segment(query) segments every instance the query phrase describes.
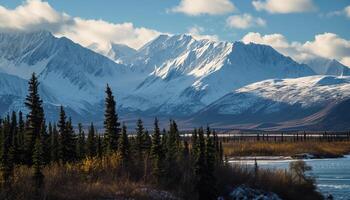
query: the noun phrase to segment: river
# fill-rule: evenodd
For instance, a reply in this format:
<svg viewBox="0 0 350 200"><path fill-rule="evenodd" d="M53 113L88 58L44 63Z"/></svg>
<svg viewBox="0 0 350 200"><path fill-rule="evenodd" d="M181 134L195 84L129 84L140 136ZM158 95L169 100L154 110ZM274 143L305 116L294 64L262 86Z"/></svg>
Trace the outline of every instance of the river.
<svg viewBox="0 0 350 200"><path fill-rule="evenodd" d="M317 185L319 191L325 195L332 194L335 200L350 200L350 154L342 158L328 159L308 159L304 160L308 165L312 166L312 170L309 174L315 177ZM295 161L291 159L278 159L276 160L258 160L258 166L264 168L287 169L290 162ZM240 161L240 163L249 165L254 164L254 160L247 160L243 161ZM237 162L236 160L232 162Z"/></svg>

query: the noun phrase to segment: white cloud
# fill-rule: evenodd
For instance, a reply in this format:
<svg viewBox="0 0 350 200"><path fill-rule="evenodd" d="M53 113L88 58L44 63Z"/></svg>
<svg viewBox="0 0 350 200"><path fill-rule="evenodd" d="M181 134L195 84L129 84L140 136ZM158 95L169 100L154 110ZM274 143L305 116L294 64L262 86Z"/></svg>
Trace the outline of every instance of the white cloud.
<svg viewBox="0 0 350 200"><path fill-rule="evenodd" d="M219 41L219 37L216 35L207 35L202 33L205 31L204 28L196 25L197 26L194 26L190 28L189 27L188 33L194 37L196 39L200 39L198 40L205 39L215 41Z"/></svg>
<svg viewBox="0 0 350 200"><path fill-rule="evenodd" d="M345 7L344 11L347 17L350 18L350 4L349 6Z"/></svg>
<svg viewBox="0 0 350 200"><path fill-rule="evenodd" d="M245 13L241 15L234 15L227 18L226 23L228 26L232 28L245 29L252 27L259 26L266 26L266 21L261 18L256 18L249 14Z"/></svg>
<svg viewBox="0 0 350 200"><path fill-rule="evenodd" d="M350 5L344 8L344 9L330 12L325 16L331 17L334 16L347 16L345 17L350 18Z"/></svg>
<svg viewBox="0 0 350 200"><path fill-rule="evenodd" d="M284 14L289 13L296 13L312 11L316 9L316 6L314 5L312 0L254 0L252 3L256 10L260 11L264 10L270 13L280 13Z"/></svg>
<svg viewBox="0 0 350 200"><path fill-rule="evenodd" d="M296 42L289 42L283 35L279 34L262 35L259 33L252 33L252 32L245 35L241 40L245 43L250 43L250 42L269 45L273 47L282 53L295 59L296 60L301 62L315 57L322 57L332 59L337 59L345 65L350 66L350 40L344 39L333 33L325 33L316 35L312 41L308 41L304 43Z"/></svg>
<svg viewBox="0 0 350 200"><path fill-rule="evenodd" d="M229 0L181 0L180 4L177 6L169 10L172 12L184 13L184 14L193 16L204 15L202 14L216 15L225 14L233 11L236 9L233 3Z"/></svg>
<svg viewBox="0 0 350 200"><path fill-rule="evenodd" d="M8 9L0 5L0 31L9 31L16 30L25 31L46 30L50 31L57 36L65 36L86 47L91 45L95 46L95 50L105 54L109 51L111 43L119 43L127 45L134 48L138 48L160 34L158 31L141 27L136 27L131 23L123 23L119 24L107 22L102 20L97 20L85 19L77 17L72 17L67 14L59 12L52 8L49 3L38 0L28 0L14 9Z"/></svg>

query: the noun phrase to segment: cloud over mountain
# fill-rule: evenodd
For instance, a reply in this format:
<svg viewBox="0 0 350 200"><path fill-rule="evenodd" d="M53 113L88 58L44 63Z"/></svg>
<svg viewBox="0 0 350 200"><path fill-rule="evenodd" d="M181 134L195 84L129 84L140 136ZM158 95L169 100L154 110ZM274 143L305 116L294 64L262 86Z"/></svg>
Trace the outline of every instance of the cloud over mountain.
<svg viewBox="0 0 350 200"><path fill-rule="evenodd" d="M78 17L74 17L58 11L51 7L49 3L39 0L27 0L17 7L13 9L9 9L0 5L0 31L25 31L48 30L52 32L57 36L65 36L84 46L95 44L96 48L95 50L101 53L107 53L110 49L112 43L121 43L137 49L160 34L158 31L141 27L135 27L131 22L121 23L111 23L103 20L85 19Z"/></svg>
<svg viewBox="0 0 350 200"><path fill-rule="evenodd" d="M243 37L242 40L245 43L249 43L251 42L261 44L265 44L270 45L278 50L284 54L290 56L295 59L299 61L304 61L316 57L320 57L336 59L343 63L345 65L350 66L350 41L340 37L336 34L332 33L325 33L316 35L313 40L304 43L296 42L289 42L286 37L281 34L262 35L259 33L250 32Z"/></svg>
<svg viewBox="0 0 350 200"><path fill-rule="evenodd" d="M252 3L256 10L258 11L262 11L262 10L266 11L270 13L281 13L279 14L296 13L312 11L316 9L316 6L314 5L312 0L254 0Z"/></svg>
<svg viewBox="0 0 350 200"><path fill-rule="evenodd" d="M204 15L202 14L216 15L225 14L233 11L236 9L234 4L228 0L181 0L180 4L177 6L169 10L172 12L184 13L184 14L193 16Z"/></svg>

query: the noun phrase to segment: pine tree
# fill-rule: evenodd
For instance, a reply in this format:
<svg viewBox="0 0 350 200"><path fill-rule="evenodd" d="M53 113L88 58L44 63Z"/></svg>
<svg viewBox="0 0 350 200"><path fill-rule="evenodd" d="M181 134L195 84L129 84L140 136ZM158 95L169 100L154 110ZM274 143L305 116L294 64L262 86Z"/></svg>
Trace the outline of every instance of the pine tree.
<svg viewBox="0 0 350 200"><path fill-rule="evenodd" d="M23 164L25 160L24 156L25 156L24 150L25 152L24 143L25 127L25 123L23 119L23 114L20 110L19 112L18 127L18 143L19 159L19 163Z"/></svg>
<svg viewBox="0 0 350 200"><path fill-rule="evenodd" d="M44 161L43 154L44 154L43 150L43 146L41 142L42 140L39 138L37 138L35 144L35 146L32 161L33 159L33 168L34 172L33 177L35 184L37 198L43 184L44 176L42 172L42 167L44 163Z"/></svg>
<svg viewBox="0 0 350 200"><path fill-rule="evenodd" d="M51 157L50 152L50 140L49 136L47 132L47 128L44 120L41 127L40 134L40 138L43 151L43 164L47 164L49 163L51 159L49 158Z"/></svg>
<svg viewBox="0 0 350 200"><path fill-rule="evenodd" d="M59 160L59 150L60 152L59 143L59 134L57 130L56 124L54 124L52 130L52 134L50 138L50 155L51 153L50 160L53 162L58 162Z"/></svg>
<svg viewBox="0 0 350 200"><path fill-rule="evenodd" d="M118 121L118 117L116 111L116 103L114 99L114 97L110 88L107 83L106 93L105 106L105 119L104 123L105 131L106 149L107 153L110 153L117 150L118 142L118 138L120 130L119 129L120 124Z"/></svg>
<svg viewBox="0 0 350 200"><path fill-rule="evenodd" d="M136 135L136 151L137 151L136 153L139 159L143 158L142 157L143 151L142 144L143 146L143 140L144 130L143 123L141 119L139 119L137 120Z"/></svg>
<svg viewBox="0 0 350 200"><path fill-rule="evenodd" d="M151 155L152 163L152 174L156 179L158 183L163 173L162 165L163 163L163 150L161 142L161 138L160 131L157 118L155 118L154 127L154 131L152 137Z"/></svg>
<svg viewBox="0 0 350 200"><path fill-rule="evenodd" d="M100 135L97 136L96 151L96 155L100 158L101 158L103 153L102 140Z"/></svg>
<svg viewBox="0 0 350 200"><path fill-rule="evenodd" d="M127 128L125 124L123 124L122 129L122 133L118 140L118 153L120 156L122 163L123 168L125 169L128 167L130 156L130 149L128 137L127 132Z"/></svg>
<svg viewBox="0 0 350 200"><path fill-rule="evenodd" d="M96 147L97 141L96 143L95 129L93 123L91 123L88 134L86 145L87 156L92 157L96 156Z"/></svg>
<svg viewBox="0 0 350 200"><path fill-rule="evenodd" d="M167 136L166 146L165 161L165 168L164 173L165 171L165 176L168 177L168 183L166 184L172 185L176 183L177 178L171 175L173 174L177 174L179 169L178 163L179 159L179 155L181 155L182 151L180 153L179 148L180 145L177 143L179 142L178 137L178 132L176 124L173 120L170 120L170 124L169 133Z"/></svg>
<svg viewBox="0 0 350 200"><path fill-rule="evenodd" d="M82 125L80 122L78 125L78 137L76 147L77 147L76 150L76 154L78 159L80 160L84 158L85 156L85 131L84 133Z"/></svg>
<svg viewBox="0 0 350 200"><path fill-rule="evenodd" d="M15 112L12 112L10 129L9 138L10 142L9 157L9 158L13 164L19 164L20 162L20 156L18 140L18 132L17 121L17 117Z"/></svg>
<svg viewBox="0 0 350 200"><path fill-rule="evenodd" d="M206 180L208 185L207 194L206 194L209 199L216 199L217 195L216 186L216 180L214 174L214 172L216 168L216 153L214 141L214 137L211 136L211 132L209 127L207 127L207 134L206 153L206 175L205 175L207 180Z"/></svg>
<svg viewBox="0 0 350 200"><path fill-rule="evenodd" d="M10 158L9 153L11 145L10 136L9 138L10 128L10 122L8 118L3 121L3 123L1 131L1 147L0 162L1 182L1 186L6 187L7 187L10 181L10 178L12 174L13 170L13 163L11 159Z"/></svg>
<svg viewBox="0 0 350 200"><path fill-rule="evenodd" d="M75 148L74 143L75 145L73 129L71 125L71 121L66 121L66 117L65 112L62 105L61 105L60 110L60 116L58 124L59 132L59 147L60 145L59 154L59 158L65 163L74 160Z"/></svg>
<svg viewBox="0 0 350 200"><path fill-rule="evenodd" d="M206 176L207 170L205 154L206 151L205 142L203 130L201 127L198 131L198 140L197 147L198 155L196 159L195 166L196 183L195 187L197 192L198 192L198 199L210 199L207 195L208 185Z"/></svg>
<svg viewBox="0 0 350 200"><path fill-rule="evenodd" d="M38 91L39 82L34 72L28 84L29 86L28 90L28 94L26 98L25 105L28 108L29 112L27 116L27 120L28 126L26 129L25 139L25 143L26 163L30 165L32 164L32 156L34 148L35 141L38 136L39 138L40 131L44 118L44 113L42 105L42 99L41 101Z"/></svg>

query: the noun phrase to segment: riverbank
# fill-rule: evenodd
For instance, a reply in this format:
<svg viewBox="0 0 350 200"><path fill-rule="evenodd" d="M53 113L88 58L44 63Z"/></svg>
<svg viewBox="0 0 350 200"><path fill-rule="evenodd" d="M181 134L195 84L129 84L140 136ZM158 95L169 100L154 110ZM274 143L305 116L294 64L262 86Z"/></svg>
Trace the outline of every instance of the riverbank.
<svg viewBox="0 0 350 200"><path fill-rule="evenodd" d="M290 157L294 158L301 157L309 155L313 158L333 158L342 157L345 155L350 153L350 141L341 141L327 142L311 141L289 142L258 141L231 141L223 143L224 150L224 154L228 157L244 157L249 156L253 157L258 156L275 156Z"/></svg>

